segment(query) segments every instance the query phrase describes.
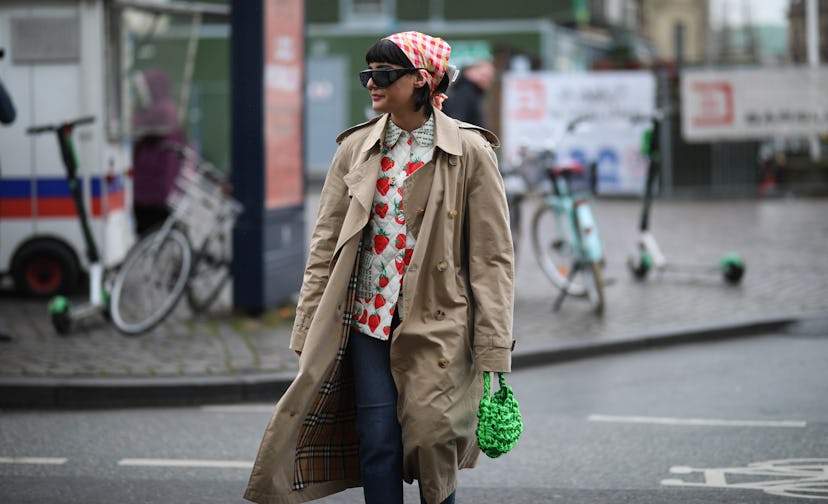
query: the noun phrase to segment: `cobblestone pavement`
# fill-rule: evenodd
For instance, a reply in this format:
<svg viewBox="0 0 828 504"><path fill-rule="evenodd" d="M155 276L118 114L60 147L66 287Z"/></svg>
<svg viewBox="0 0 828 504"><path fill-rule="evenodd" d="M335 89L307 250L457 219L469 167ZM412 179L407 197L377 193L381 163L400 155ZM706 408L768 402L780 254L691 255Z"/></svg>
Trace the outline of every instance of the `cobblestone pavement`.
<svg viewBox="0 0 828 504"><path fill-rule="evenodd" d="M635 250L640 206L631 200L599 200L596 205L596 216L606 248L605 277L614 283L606 288L606 314L601 318L589 316L587 302L577 299L567 299L558 314L550 311L556 293L550 284L537 279L535 263L528 246L524 246L519 258L516 321L518 337L527 342L541 340L602 340L634 335L782 316L794 316L828 311L828 261L824 252L828 241L828 199L780 199L776 200L657 200L652 209L650 227L668 261L676 265L677 271L651 276L642 282L634 280L626 267L627 257ZM730 251L737 251L746 263L745 275L739 286L725 284L717 269L720 258Z"/></svg>
<svg viewBox="0 0 828 504"><path fill-rule="evenodd" d="M540 275L529 248L528 223L535 202L526 202L523 239L518 260L515 324L516 354L543 348L599 343L644 335L762 319L828 313L828 261L824 252L828 241L828 199L718 200L655 200L650 227L670 262L696 266L693 273L665 273L637 283L626 270L625 262L636 243L640 203L632 199L599 199L594 206L606 249L606 313L600 318L592 314L586 300L567 299L558 313L551 310L557 291ZM207 318L193 318L183 303L167 321L149 333L136 337L124 337L101 318L89 319L67 337L56 336L49 322L44 300L25 300L8 293L0 295L0 332L10 338L0 344L0 383L32 378L86 379L201 378L295 373L298 361L287 346L293 313L291 306L276 308L255 319L231 312L227 295ZM737 250L747 262L746 275L739 286L727 286L715 270L721 255ZM318 193L310 193L307 206L307 228L312 227Z"/></svg>

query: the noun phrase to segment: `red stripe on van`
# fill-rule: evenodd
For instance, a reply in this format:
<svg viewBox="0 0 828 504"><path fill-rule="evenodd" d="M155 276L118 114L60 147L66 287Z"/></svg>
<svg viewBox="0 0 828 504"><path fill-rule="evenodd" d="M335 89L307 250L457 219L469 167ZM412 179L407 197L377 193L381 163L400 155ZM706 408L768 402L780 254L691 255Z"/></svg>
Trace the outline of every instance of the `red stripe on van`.
<svg viewBox="0 0 828 504"><path fill-rule="evenodd" d="M77 215L73 199L71 198L37 198L37 208L36 215L39 217L72 217Z"/></svg>
<svg viewBox="0 0 828 504"><path fill-rule="evenodd" d="M42 195L33 200L31 197L19 197L4 195L0 200L0 218L7 219L27 219L36 217L45 218L78 218L73 198L69 195L63 196L46 196ZM124 187L119 182L109 186L114 191L106 193L105 199L106 203L106 214L103 206L104 197L100 195L91 197L91 216L95 218L103 217L107 214L126 209L126 198Z"/></svg>
<svg viewBox="0 0 828 504"><path fill-rule="evenodd" d="M5 218L30 218L32 215L32 203L30 198L7 198L5 199L0 199L0 217Z"/></svg>

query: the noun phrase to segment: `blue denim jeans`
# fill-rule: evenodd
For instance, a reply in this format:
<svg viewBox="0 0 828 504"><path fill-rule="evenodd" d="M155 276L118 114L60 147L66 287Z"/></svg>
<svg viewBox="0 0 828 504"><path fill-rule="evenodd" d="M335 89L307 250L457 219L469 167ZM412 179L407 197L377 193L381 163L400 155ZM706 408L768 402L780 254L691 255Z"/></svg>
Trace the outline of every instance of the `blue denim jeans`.
<svg viewBox="0 0 828 504"><path fill-rule="evenodd" d="M356 426L359 443L359 455L365 504L403 504L402 462L403 456L401 429L396 413L397 393L390 369L390 341L383 341L352 330L349 338L348 347L354 377L356 401Z"/></svg>
<svg viewBox="0 0 828 504"><path fill-rule="evenodd" d="M356 401L356 426L359 443L359 455L363 486L365 504L403 504L403 453L401 429L396 412L397 394L390 367L390 341L383 341L352 330L349 338L348 347L354 378ZM454 504L454 492L441 504Z"/></svg>

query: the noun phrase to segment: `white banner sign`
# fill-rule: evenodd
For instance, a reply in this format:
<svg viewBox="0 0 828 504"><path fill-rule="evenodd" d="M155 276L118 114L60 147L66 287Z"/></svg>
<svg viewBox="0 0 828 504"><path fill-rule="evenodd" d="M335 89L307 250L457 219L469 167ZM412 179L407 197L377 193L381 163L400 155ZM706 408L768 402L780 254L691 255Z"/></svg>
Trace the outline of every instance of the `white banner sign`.
<svg viewBox="0 0 828 504"><path fill-rule="evenodd" d="M828 133L828 68L797 67L793 68L770 68L719 70L690 69L682 71L681 82L682 110L682 132L685 140L692 141L741 140L759 140L771 137L789 137Z"/></svg>
<svg viewBox="0 0 828 504"><path fill-rule="evenodd" d="M648 161L640 153L643 133L652 125L647 121L632 122L633 117L650 117L655 113L655 78L649 71L602 71L578 73L543 72L506 74L504 78L502 105L502 131L505 163L515 163L518 149L525 146L531 148L553 147L561 161L576 160L585 164L595 161L598 167L598 191L606 193L639 193L643 191ZM567 125L574 119L585 116L590 118L573 131L566 132Z"/></svg>

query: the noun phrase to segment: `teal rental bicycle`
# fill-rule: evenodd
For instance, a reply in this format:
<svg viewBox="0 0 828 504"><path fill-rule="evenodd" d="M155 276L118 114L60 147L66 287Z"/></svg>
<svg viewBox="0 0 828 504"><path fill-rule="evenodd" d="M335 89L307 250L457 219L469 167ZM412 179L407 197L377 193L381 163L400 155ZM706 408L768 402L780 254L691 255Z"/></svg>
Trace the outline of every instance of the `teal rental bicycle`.
<svg viewBox="0 0 828 504"><path fill-rule="evenodd" d="M532 250L541 270L560 291L553 307L556 312L567 296L587 298L598 315L604 312L604 284L602 272L604 250L592 210L592 197L596 182L595 164L560 163L556 149L562 139L592 117L584 115L570 120L557 139L547 147L536 149L523 146L517 150L517 163L503 172L509 206L513 242L520 243L521 207L526 197L540 196L541 202L532 218L531 231Z"/></svg>
<svg viewBox="0 0 828 504"><path fill-rule="evenodd" d="M563 138L592 116L582 115L570 120L558 138L549 147L534 149L524 146L518 149L518 163L503 172L509 206L513 241L519 244L521 224L521 207L525 197L539 195L541 202L531 220L531 240L534 255L542 272L560 292L553 306L554 311L559 310L565 298L571 296L589 299L596 314L603 314L605 302L602 270L604 255L598 227L592 212L591 203L596 181L595 165L585 166L579 163L559 163L555 149Z"/></svg>
<svg viewBox="0 0 828 504"><path fill-rule="evenodd" d="M554 161L555 152L547 151L541 155L541 162L552 185L552 192L544 196L542 205L536 210L532 220L531 235L534 254L541 270L560 291L553 308L558 310L566 296L586 297L590 302L596 314L603 314L605 302L602 266L604 259L603 248L597 224L591 208L591 190L577 186L587 180L590 188L594 187L595 177L594 166L585 167L580 163L560 164Z"/></svg>

